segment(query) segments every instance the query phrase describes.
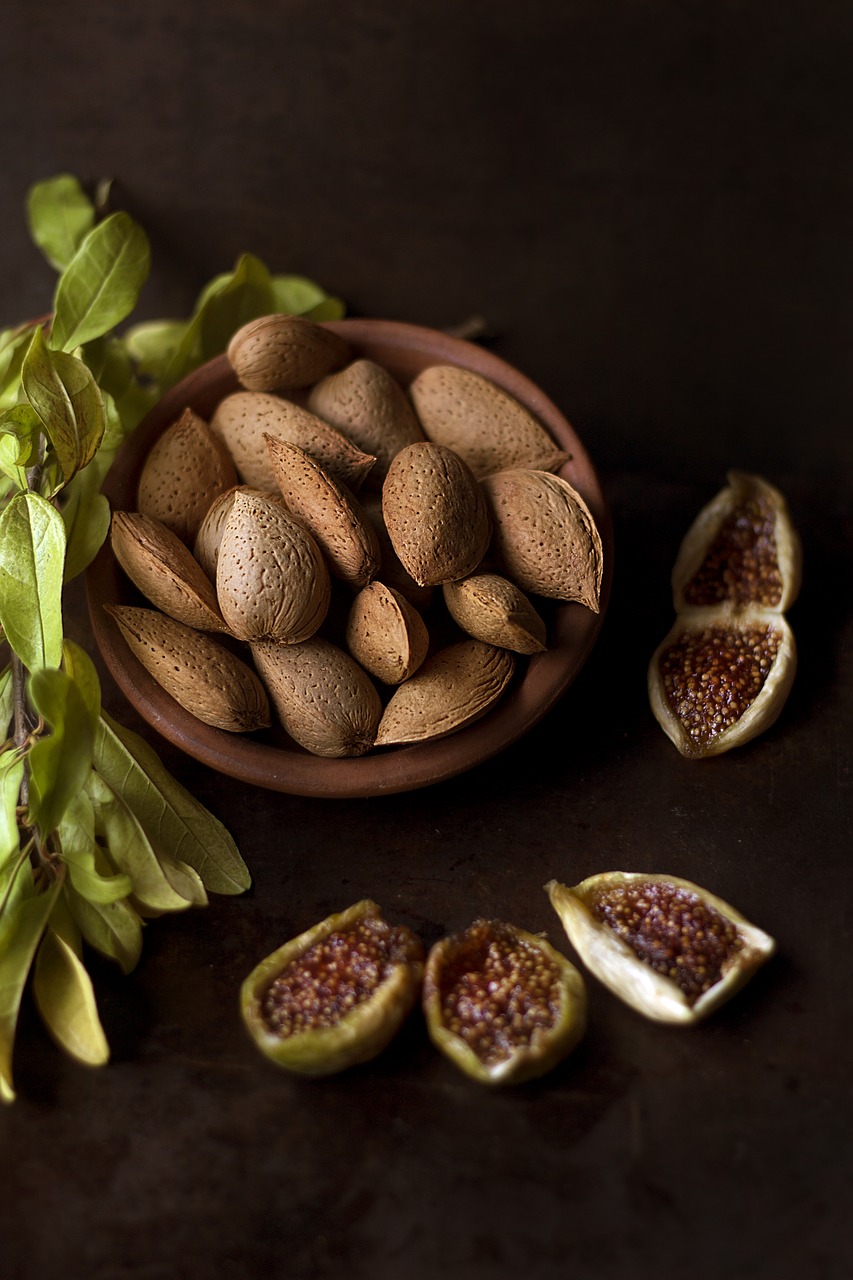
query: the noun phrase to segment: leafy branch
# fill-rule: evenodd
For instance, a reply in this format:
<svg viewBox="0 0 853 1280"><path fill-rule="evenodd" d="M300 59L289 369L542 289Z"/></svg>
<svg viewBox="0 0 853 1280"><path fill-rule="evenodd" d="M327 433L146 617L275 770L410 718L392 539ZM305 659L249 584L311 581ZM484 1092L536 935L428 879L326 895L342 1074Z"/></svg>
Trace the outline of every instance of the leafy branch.
<svg viewBox="0 0 853 1280"><path fill-rule="evenodd" d="M70 174L34 185L26 199L30 234L58 275L50 318L0 332L0 640L8 658L0 681L0 1099L14 1099L12 1056L20 1005L29 980L44 1025L63 1050L91 1066L106 1062L110 1053L86 964L87 946L115 961L126 974L139 961L145 920L207 903L207 892L240 894L250 883L248 870L227 830L170 775L150 746L104 713L97 670L85 651L63 635L63 594L66 584L89 565L107 535L111 513L100 487L121 442L166 388L224 349L232 332L252 317L278 310L330 319L343 313L341 303L301 276L275 276L249 253L204 288L188 320L149 321L116 333L136 305L151 264L147 236L126 212L106 212L103 187L94 201Z"/></svg>

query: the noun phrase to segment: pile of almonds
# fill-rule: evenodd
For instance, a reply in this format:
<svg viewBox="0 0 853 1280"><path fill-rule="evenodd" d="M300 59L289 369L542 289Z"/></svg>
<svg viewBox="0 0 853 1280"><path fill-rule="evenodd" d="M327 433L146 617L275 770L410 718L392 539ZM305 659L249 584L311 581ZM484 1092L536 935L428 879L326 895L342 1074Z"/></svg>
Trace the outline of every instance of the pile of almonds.
<svg viewBox="0 0 853 1280"><path fill-rule="evenodd" d="M322 757L360 756L372 749L444 737L486 713L506 691L520 657L546 649L547 625L532 597L577 603L598 612L603 544L582 496L556 472L568 458L528 410L491 381L451 364L426 367L406 390L383 366L354 354L339 333L299 317L272 314L250 322L233 336L227 354L241 388L222 399L207 422L189 407L160 436L143 464L135 511L114 511L110 539L116 559L146 600L146 606L106 606L135 656L174 699L205 723L233 732L251 732L277 721L295 743Z"/></svg>

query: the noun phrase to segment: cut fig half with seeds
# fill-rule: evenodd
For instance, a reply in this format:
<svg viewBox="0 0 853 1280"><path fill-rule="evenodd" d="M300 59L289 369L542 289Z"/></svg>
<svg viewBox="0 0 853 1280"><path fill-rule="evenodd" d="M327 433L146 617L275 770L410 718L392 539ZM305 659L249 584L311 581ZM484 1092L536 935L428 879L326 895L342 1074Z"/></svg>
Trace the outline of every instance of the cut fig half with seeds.
<svg viewBox="0 0 853 1280"><path fill-rule="evenodd" d="M428 954L424 978L423 1003L428 1030L433 1043L470 1078L489 1085L518 1083L544 1075L562 1061L578 1043L586 1029L586 991L580 972L544 939L501 920L477 920L464 932L447 937L433 946Z"/></svg>
<svg viewBox="0 0 853 1280"><path fill-rule="evenodd" d="M643 1015L657 1022L685 1025L697 1023L730 998L775 951L774 939L748 921L731 905L688 880L660 874L612 872L592 876L572 888L551 880L545 887L569 939L584 964L612 992Z"/></svg>
<svg viewBox="0 0 853 1280"><path fill-rule="evenodd" d="M680 752L689 759L716 756L755 737L776 721L792 685L796 669L796 646L783 612L796 597L801 582L801 548L781 493L762 478L732 471L726 487L700 512L682 543L673 571L672 582L676 621L651 658L648 671L648 692L653 714Z"/></svg>
<svg viewBox="0 0 853 1280"><path fill-rule="evenodd" d="M316 1077L333 1074L376 1057L390 1042L417 1001L423 977L423 947L419 937L408 928L387 923L376 903L366 898L342 912L334 914L283 945L256 966L241 985L241 1015L257 1047L276 1064L299 1075Z"/></svg>
<svg viewBox="0 0 853 1280"><path fill-rule="evenodd" d="M727 484L698 515L682 542L672 574L674 606L677 613L700 608L735 610L756 607L783 612L795 601L801 585L801 546L782 493L763 478L734 470L727 475Z"/></svg>
<svg viewBox="0 0 853 1280"><path fill-rule="evenodd" d="M654 654L648 671L648 692L653 713L668 736L685 758L703 758L718 755L745 743L767 729L777 719L792 687L798 661L793 633L782 615L769 611L754 610L733 615L709 616L705 610L682 614Z"/></svg>

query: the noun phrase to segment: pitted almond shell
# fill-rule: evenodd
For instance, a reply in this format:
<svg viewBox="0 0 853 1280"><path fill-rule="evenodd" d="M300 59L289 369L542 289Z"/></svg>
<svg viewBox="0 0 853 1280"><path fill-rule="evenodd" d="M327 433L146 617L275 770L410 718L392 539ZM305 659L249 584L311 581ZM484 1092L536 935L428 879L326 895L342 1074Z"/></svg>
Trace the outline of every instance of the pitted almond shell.
<svg viewBox="0 0 853 1280"><path fill-rule="evenodd" d="M492 708L508 686L515 668L515 657L510 651L471 639L453 644L429 657L415 674L395 690L383 713L376 737L376 746L383 746L420 742L442 738L477 720Z"/></svg>
<svg viewBox="0 0 853 1280"><path fill-rule="evenodd" d="M585 1033L587 1018L586 988L579 970L541 935L534 935L502 920L476 920L467 930L440 940L429 951L425 968L422 1001L428 1032L435 1046L470 1078L490 1086L517 1084L548 1073L574 1049Z"/></svg>
<svg viewBox="0 0 853 1280"><path fill-rule="evenodd" d="M282 440L267 436L266 441L274 475L286 508L306 525L323 551L331 574L357 590L370 581L378 569L380 553L377 537L355 496L340 484L303 450Z"/></svg>
<svg viewBox="0 0 853 1280"><path fill-rule="evenodd" d="M734 470L727 475L727 484L699 513L682 541L672 574L673 601L676 612L701 608L731 611L756 607L784 612L796 599L801 583L802 550L784 498L780 491L761 477Z"/></svg>
<svg viewBox="0 0 853 1280"><path fill-rule="evenodd" d="M775 941L724 900L688 880L669 875L614 871L595 875L570 888L553 879L544 887L569 939L585 966L612 992L643 1015L655 1021L678 1025L692 1025L702 1020L732 996L775 951ZM723 918L735 931L737 948L723 963L719 978L694 1000L690 1000L676 980L652 966L609 924L596 914L596 906L605 896L636 895L646 886L676 894L681 900L676 907L687 933L678 935L689 941L689 916L692 902L697 901Z"/></svg>
<svg viewBox="0 0 853 1280"><path fill-rule="evenodd" d="M219 550L226 521L236 494L240 492L272 500L281 501L278 492L265 492L248 485L238 485L224 492L212 503L200 526L193 544L193 556L211 582L215 584Z"/></svg>
<svg viewBox="0 0 853 1280"><path fill-rule="evenodd" d="M348 361L352 356L347 342L333 331L302 317L283 314L272 314L250 321L235 333L228 344L227 357L241 384L248 390L266 392L283 391L309 386Z"/></svg>
<svg viewBox="0 0 853 1280"><path fill-rule="evenodd" d="M570 456L559 447L537 419L513 397L480 374L453 365L434 365L423 370L410 385L410 396L427 438L452 449L463 457L477 477L517 467L556 471Z"/></svg>
<svg viewBox="0 0 853 1280"><path fill-rule="evenodd" d="M417 584L401 563L393 546L384 521L381 494L366 493L359 496L363 511L370 522L377 536L380 553L380 564L377 577L388 586L399 592L417 609L421 611L427 608L433 596L434 587Z"/></svg>
<svg viewBox="0 0 853 1280"><path fill-rule="evenodd" d="M272 641L253 642L251 649L255 665L264 683L281 724L294 741L313 754L335 758L361 756L372 748L382 709L379 695L369 676L351 656L330 641L315 636L299 644L282 645Z"/></svg>
<svg viewBox="0 0 853 1280"><path fill-rule="evenodd" d="M301 405L275 395L258 392L239 391L227 396L220 402L211 418L211 429L228 449L240 478L246 483L263 491L274 490L276 486L265 442L267 435L285 440L303 449L339 482L356 492L375 463L375 457L365 453L338 430Z"/></svg>
<svg viewBox="0 0 853 1280"><path fill-rule="evenodd" d="M783 616L774 610L755 609L711 615L704 609L682 613L652 656L648 671L648 692L654 716L683 756L696 759L718 755L753 739L772 725L778 717L792 687L798 661L793 633Z"/></svg>
<svg viewBox="0 0 853 1280"><path fill-rule="evenodd" d="M187 543L191 543L209 506L218 495L237 483L237 476L229 454L204 420L188 407L174 424L168 427L154 444L143 465L137 492L137 508L139 512L158 520Z"/></svg>
<svg viewBox="0 0 853 1280"><path fill-rule="evenodd" d="M181 706L205 723L230 732L250 732L270 725L270 712L268 699L260 680L248 666L217 641L157 611L129 606L106 605L106 610L115 620L132 652L151 675Z"/></svg>
<svg viewBox="0 0 853 1280"><path fill-rule="evenodd" d="M148 600L159 610L195 629L218 632L228 631L221 615L213 585L197 561L180 538L160 522L143 514L117 511L113 513L110 528L111 545L117 560L131 580Z"/></svg>
<svg viewBox="0 0 853 1280"><path fill-rule="evenodd" d="M491 552L496 558L499 569L523 590L549 598L580 603L598 613L603 569L602 542L593 518L582 496L563 478L540 470L517 469L498 472L484 477L481 482L493 525Z"/></svg>
<svg viewBox="0 0 853 1280"><path fill-rule="evenodd" d="M367 487L380 488L393 457L405 446L425 438L417 417L403 388L384 367L368 359L359 359L322 379L310 392L307 403L310 410L325 421L338 429L368 455L376 455L376 464L367 478Z"/></svg>
<svg viewBox="0 0 853 1280"><path fill-rule="evenodd" d="M346 623L346 641L350 654L373 676L386 685L397 685L412 675L423 663L429 647L429 636L423 618L401 593L375 580L362 589L353 600Z"/></svg>
<svg viewBox="0 0 853 1280"><path fill-rule="evenodd" d="M398 453L391 464L383 486L382 507L385 524L395 552L406 570L418 584L435 586L466 576L479 565L488 546L491 527L482 489L465 461L450 448L430 442L410 444Z"/></svg>
<svg viewBox="0 0 853 1280"><path fill-rule="evenodd" d="M546 625L527 597L516 585L500 575L491 573L476 573L456 582L445 584L442 588L448 611L460 627L474 638L526 655L544 651L546 647Z"/></svg>
<svg viewBox="0 0 853 1280"><path fill-rule="evenodd" d="M232 634L242 640L273 639L285 644L297 643L313 635L325 619L331 596L329 574L321 551L310 531L275 498L239 491L234 497L222 534L216 572L216 589L221 613Z"/></svg>

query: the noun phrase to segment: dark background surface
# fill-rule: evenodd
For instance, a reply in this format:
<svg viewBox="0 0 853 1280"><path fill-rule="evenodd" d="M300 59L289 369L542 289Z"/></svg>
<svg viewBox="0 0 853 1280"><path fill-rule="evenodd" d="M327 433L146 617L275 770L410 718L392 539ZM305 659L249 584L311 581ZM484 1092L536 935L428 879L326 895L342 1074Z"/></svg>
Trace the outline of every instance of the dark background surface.
<svg viewBox="0 0 853 1280"><path fill-rule="evenodd" d="M146 226L155 261L138 316L186 315L203 283L250 249L276 270L306 273L346 299L350 312L443 327L484 316L492 348L540 384L571 420L598 466L616 527L616 578L602 637L576 684L527 740L463 777L410 795L328 803L256 791L197 766L139 723L105 675L105 706L157 745L170 769L232 829L255 878L250 894L148 926L141 965L128 979L92 962L113 1062L96 1073L70 1063L48 1041L27 1004L14 1060L20 1098L0 1115L2 1273L11 1280L52 1273L97 1280L270 1275L552 1280L569 1274L649 1278L679 1272L841 1280L851 1274L850 661L851 444L851 7L841 4L510 3L272 3L22 5L4 9L4 132L0 211L3 324L47 310L54 278L29 243L22 210L28 184L57 172L116 179L116 199ZM257 1056L236 1015L238 983L264 953L330 912L369 895L431 942L484 913L544 931L571 955L541 885L616 868L682 874L726 898L778 939L778 957L705 1026L688 1031L652 1026L589 980L591 1026L577 1053L543 1082L493 1094L469 1082L431 1048L417 1018L375 1063L321 1083L292 1080ZM778 724L752 744L711 762L683 761L654 722L645 696L645 664L671 622L669 575L682 533L733 466L759 472L786 492L806 549L803 593L789 614L801 655L796 686ZM68 629L87 643L88 626L81 592L69 604Z"/></svg>

